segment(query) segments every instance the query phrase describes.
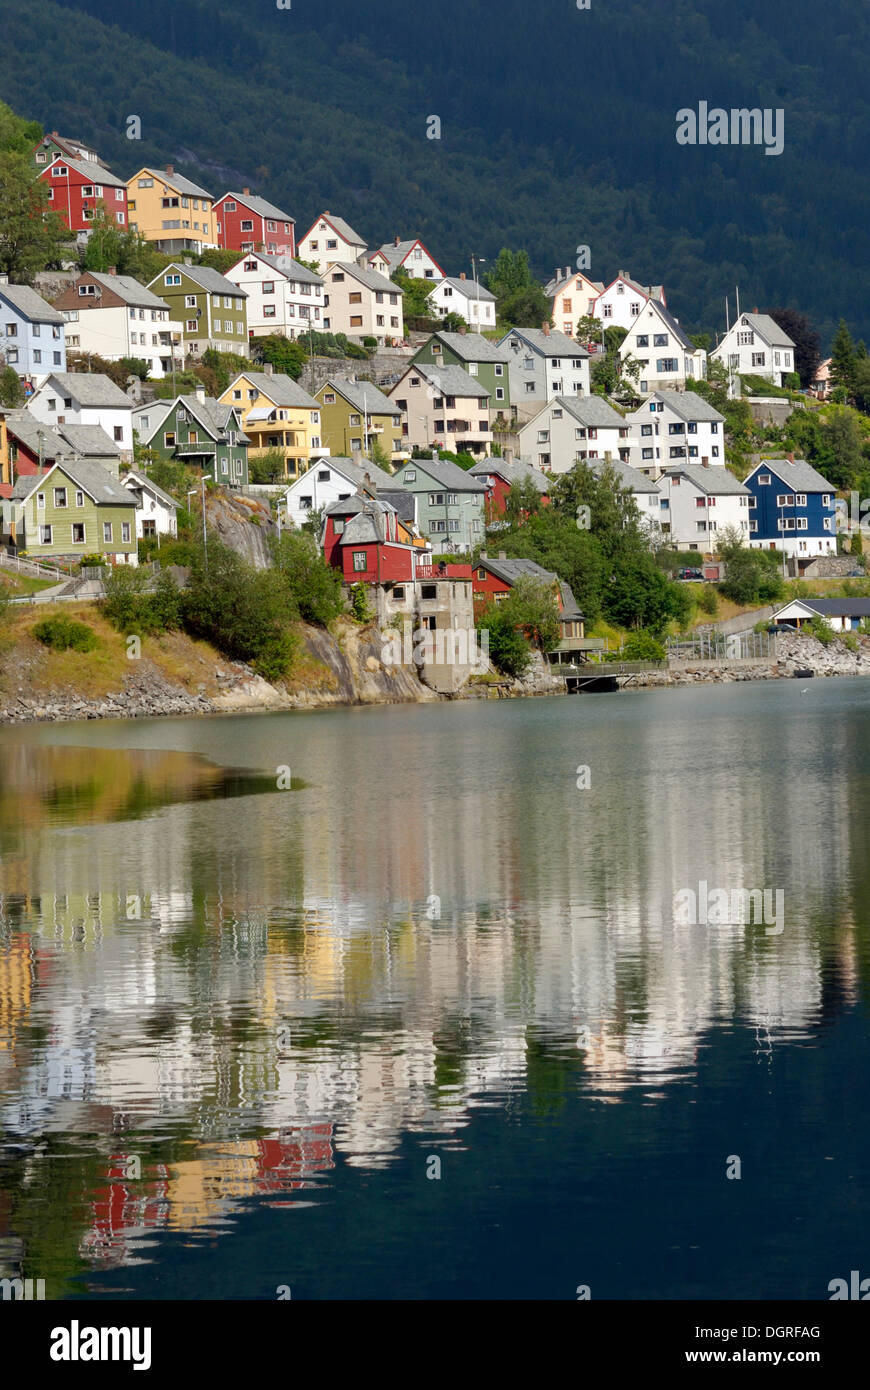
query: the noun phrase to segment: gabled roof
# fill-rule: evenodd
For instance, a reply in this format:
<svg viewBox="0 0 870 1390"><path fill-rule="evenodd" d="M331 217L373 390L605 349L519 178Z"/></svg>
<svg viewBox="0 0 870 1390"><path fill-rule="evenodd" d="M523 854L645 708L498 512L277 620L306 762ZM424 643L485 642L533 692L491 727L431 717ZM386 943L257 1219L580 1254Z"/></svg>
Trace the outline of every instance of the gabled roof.
<svg viewBox="0 0 870 1390"><path fill-rule="evenodd" d="M393 271L403 264L414 248L419 245L437 266L437 263L419 239L414 238L404 241L387 243L381 246L369 259L379 254L386 260Z"/></svg>
<svg viewBox="0 0 870 1390"><path fill-rule="evenodd" d="M400 488L382 489L378 494L380 499L390 504L396 512L400 520L409 528L415 526L417 513L417 495Z"/></svg>
<svg viewBox="0 0 870 1390"><path fill-rule="evenodd" d="M38 457L41 445L44 459L52 459L67 456L72 452L71 447L60 435L55 426L40 422L27 410L21 409L8 412L6 419L7 431L23 444Z"/></svg>
<svg viewBox="0 0 870 1390"><path fill-rule="evenodd" d="M96 161L83 161L63 155L59 155L41 171L40 177L53 168L55 164L60 163L84 177L89 184L96 184L127 188L125 181L116 176L103 164Z"/></svg>
<svg viewBox="0 0 870 1390"><path fill-rule="evenodd" d="M486 490L485 485L451 460L431 458L413 458L404 462L399 468L395 476L396 480L402 480L406 470L413 469L423 472L438 483L451 491L460 491L485 494ZM423 484L418 480L414 484L401 485L415 491L423 491Z"/></svg>
<svg viewBox="0 0 870 1390"><path fill-rule="evenodd" d="M27 498L35 491L43 489L54 470L59 469L78 487L88 494L97 504L135 507L135 503L130 494L110 472L99 463L63 457L48 472L34 476L20 477L13 488L12 497L18 500Z"/></svg>
<svg viewBox="0 0 870 1390"><path fill-rule="evenodd" d="M81 406L89 408L103 407L116 409L125 408L132 410L132 400L107 376L100 373L61 373L53 372L37 394L45 393L54 382L62 393L78 401Z"/></svg>
<svg viewBox="0 0 870 1390"><path fill-rule="evenodd" d="M150 492L165 505L177 510L180 504L146 475L134 470L130 470L119 480L122 486L132 491L144 489Z"/></svg>
<svg viewBox="0 0 870 1390"><path fill-rule="evenodd" d="M732 325L732 332L736 330L744 321L772 347L781 347L794 348L795 344L785 331L768 314L742 313L738 322Z"/></svg>
<svg viewBox="0 0 870 1390"><path fill-rule="evenodd" d="M134 174L128 184L143 174L155 178L180 193L205 198L212 200L214 195L176 172L169 173L167 170L153 167L145 167Z"/></svg>
<svg viewBox="0 0 870 1390"><path fill-rule="evenodd" d="M270 255L262 252L245 252L230 269L235 270L242 261L255 258L263 262L276 272L292 282L309 283L323 285L323 277L300 263L296 259L285 254Z"/></svg>
<svg viewBox="0 0 870 1390"><path fill-rule="evenodd" d="M228 191L217 202L223 202L228 199L240 202L260 216L268 219L290 223L294 223L295 219L261 197L247 193Z"/></svg>
<svg viewBox="0 0 870 1390"><path fill-rule="evenodd" d="M860 597L854 598L814 599L802 598L796 601L805 607L823 616L836 617L870 617L870 598ZM785 604L786 609L792 604Z"/></svg>
<svg viewBox="0 0 870 1390"><path fill-rule="evenodd" d="M682 475L689 479L701 491L708 495L749 495L749 491L724 465L680 464L666 468L664 476Z"/></svg>
<svg viewBox="0 0 870 1390"><path fill-rule="evenodd" d="M67 321L35 290L27 286L5 284L0 284L0 298L6 302L24 318L32 322L61 325Z"/></svg>
<svg viewBox="0 0 870 1390"><path fill-rule="evenodd" d="M530 577L551 584L560 582L556 574L545 569L531 559L521 558L500 558L496 560L481 556L477 566L489 570L495 577L512 586L520 577Z"/></svg>
<svg viewBox="0 0 870 1390"><path fill-rule="evenodd" d="M712 421L724 423L724 416L719 413L714 406L695 392L689 391L682 392L676 391L661 390L652 393L647 403L632 414L631 418L639 417L652 400L659 400L685 422L703 423Z"/></svg>
<svg viewBox="0 0 870 1390"><path fill-rule="evenodd" d="M618 476L622 486L630 488L634 492L638 493L659 494L660 488L648 476L617 458L609 460L590 460L588 465L595 474L602 472L607 465L612 468Z"/></svg>
<svg viewBox="0 0 870 1390"><path fill-rule="evenodd" d="M750 472L744 481L746 484L757 472L770 472L793 492L834 494L836 487L819 473L806 461L797 459L793 462L787 459L776 458L761 460Z"/></svg>
<svg viewBox="0 0 870 1390"><path fill-rule="evenodd" d="M499 340L500 345L514 337L518 337L527 345L544 357L557 357L588 358L590 355L587 349L557 330L546 332L542 329L522 328L512 328Z"/></svg>
<svg viewBox="0 0 870 1390"><path fill-rule="evenodd" d="M569 275L558 279L554 276L545 286L544 291L548 298L552 298L574 280L579 277L583 279L596 290L599 295L603 292L605 287L603 282L594 282L583 271L575 271Z"/></svg>
<svg viewBox="0 0 870 1390"><path fill-rule="evenodd" d="M331 215L328 211L317 217L302 240L306 240L310 235L318 229L319 222L324 221L341 237L348 243L365 248L367 244L350 226L343 218Z"/></svg>
<svg viewBox="0 0 870 1390"><path fill-rule="evenodd" d="M100 425L63 424L57 427L58 432L71 447L72 451L86 458L108 457L117 460L120 456L120 449Z"/></svg>
<svg viewBox="0 0 870 1390"><path fill-rule="evenodd" d="M319 456L313 454L309 469L291 486L295 487L311 474L315 466L328 467L336 472L355 488L368 488L370 483L378 494L384 489L395 489L398 480L361 455L360 461L342 456Z"/></svg>
<svg viewBox="0 0 870 1390"><path fill-rule="evenodd" d="M328 377L319 390L319 395L330 388L340 395L358 411L368 415L377 414L385 414L398 417L401 413L397 406L372 383L356 381L340 377Z"/></svg>
<svg viewBox="0 0 870 1390"><path fill-rule="evenodd" d="M686 351L693 354L698 350L691 342L674 316L667 310L663 304L650 298L645 308L651 308L674 336L681 347ZM649 331L641 324L641 315L634 319L630 332Z"/></svg>
<svg viewBox="0 0 870 1390"><path fill-rule="evenodd" d="M603 397L594 394L589 396L559 396L550 401L524 428L529 428L542 415L550 413L553 407L561 408L585 427L598 428L626 428L626 422Z"/></svg>
<svg viewBox="0 0 870 1390"><path fill-rule="evenodd" d="M371 290L379 292L388 292L403 295L404 291L399 285L385 277L375 270L349 262L336 262L330 264L325 274L330 276L337 272L344 272L350 275Z"/></svg>
<svg viewBox="0 0 870 1390"><path fill-rule="evenodd" d="M248 293L209 266L192 266L177 261L164 266L149 284L149 288L169 272L180 273L187 276L207 292L246 298ZM178 291L177 285L173 290Z"/></svg>
<svg viewBox="0 0 870 1390"><path fill-rule="evenodd" d="M481 461L468 470L470 475L481 478L497 475L512 486L532 481L542 495L547 495L552 484L545 474L529 463L517 459L507 460L503 458L493 457Z"/></svg>
<svg viewBox="0 0 870 1390"><path fill-rule="evenodd" d="M112 291L126 303L131 306L168 310L169 305L131 276L94 272L89 272L91 278L104 287ZM73 283L69 288L76 288L82 280Z"/></svg>
<svg viewBox="0 0 870 1390"><path fill-rule="evenodd" d="M620 272L605 288L602 293L611 288L620 280L631 288L645 297L656 301L661 300L664 286L658 285L643 286L624 273Z"/></svg>
<svg viewBox="0 0 870 1390"><path fill-rule="evenodd" d="M496 296L489 290L477 281L464 279L460 277L451 277L447 276L432 288L437 289L446 284L450 286L467 298L475 301L488 302L495 302Z"/></svg>
<svg viewBox="0 0 870 1390"><path fill-rule="evenodd" d="M455 364L441 366L425 363L415 363L406 370L423 377L444 396L464 398L489 398L489 391L476 379ZM401 385L401 381L391 390L396 391Z"/></svg>
<svg viewBox="0 0 870 1390"><path fill-rule="evenodd" d="M230 416L233 411L238 409L238 405L224 404L214 398L206 396L203 401L195 394L177 396L176 404L181 404L209 433L213 439L218 440L226 433L230 426ZM245 444L250 442L239 427L240 435L240 443Z"/></svg>
<svg viewBox="0 0 870 1390"><path fill-rule="evenodd" d="M454 353L465 361L483 363L509 363L510 355L506 349L477 333L462 333L437 330L423 347L427 347L436 338Z"/></svg>
<svg viewBox="0 0 870 1390"><path fill-rule="evenodd" d="M277 407L285 408L289 407L319 410L322 404L315 399L295 381L285 374L279 373L270 374L256 371L244 371L235 378L227 389L231 391L237 387L239 381L244 379ZM243 406L244 402L235 402L237 407Z"/></svg>

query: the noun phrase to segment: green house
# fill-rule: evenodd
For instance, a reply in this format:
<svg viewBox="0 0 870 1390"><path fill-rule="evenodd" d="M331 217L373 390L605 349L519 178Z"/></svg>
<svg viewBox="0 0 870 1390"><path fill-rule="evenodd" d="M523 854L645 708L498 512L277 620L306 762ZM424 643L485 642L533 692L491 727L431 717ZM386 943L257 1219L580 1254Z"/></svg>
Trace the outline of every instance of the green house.
<svg viewBox="0 0 870 1390"><path fill-rule="evenodd" d="M19 553L25 552L34 559L73 560L99 553L113 563L137 564L136 500L108 470L98 463L64 459L42 474L20 476L13 486L10 497L3 503L4 539Z"/></svg>
<svg viewBox="0 0 870 1390"><path fill-rule="evenodd" d="M133 410L133 428L140 444L153 449L165 459L183 463L213 476L217 483L229 487L245 487L249 483L248 452L249 441L242 428L240 410L232 405L226 405L199 392L195 394L179 395L173 400L156 400Z"/></svg>
<svg viewBox="0 0 870 1390"><path fill-rule="evenodd" d="M211 267L172 263L159 272L147 286L169 306L171 319L179 325L182 353L200 357L208 349L248 356L247 294Z"/></svg>
<svg viewBox="0 0 870 1390"><path fill-rule="evenodd" d="M479 334L440 331L433 334L412 358L413 363L440 366L458 365L489 391L489 405L496 415L500 413L508 420L511 416L509 373L509 354L506 350Z"/></svg>

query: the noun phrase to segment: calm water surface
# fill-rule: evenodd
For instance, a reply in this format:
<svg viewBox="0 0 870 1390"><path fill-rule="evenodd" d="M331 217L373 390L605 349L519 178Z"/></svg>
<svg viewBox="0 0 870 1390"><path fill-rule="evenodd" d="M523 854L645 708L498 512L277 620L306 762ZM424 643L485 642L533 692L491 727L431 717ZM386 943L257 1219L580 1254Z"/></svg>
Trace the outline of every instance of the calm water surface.
<svg viewBox="0 0 870 1390"><path fill-rule="evenodd" d="M48 1297L273 1299L282 1284L297 1298L573 1298L582 1283L598 1298L827 1298L830 1279L870 1271L867 1086L870 895L870 683L820 680L606 696L221 718L0 729L0 1274L46 1279ZM758 925L686 926L674 921L673 894L704 881L712 887L784 890L782 934Z"/></svg>

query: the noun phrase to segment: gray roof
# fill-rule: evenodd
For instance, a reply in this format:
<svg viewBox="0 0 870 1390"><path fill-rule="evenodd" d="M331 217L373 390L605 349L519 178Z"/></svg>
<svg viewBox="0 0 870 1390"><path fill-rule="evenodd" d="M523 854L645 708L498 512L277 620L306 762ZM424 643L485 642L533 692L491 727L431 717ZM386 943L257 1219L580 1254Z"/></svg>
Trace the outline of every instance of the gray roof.
<svg viewBox="0 0 870 1390"><path fill-rule="evenodd" d="M718 412L714 406L693 391L675 391L661 390L653 393L649 400L658 399L686 422L707 422L714 421L724 424L724 416ZM639 415L643 408L633 414Z"/></svg>
<svg viewBox="0 0 870 1390"><path fill-rule="evenodd" d="M41 323L50 323L56 325L65 324L66 320L35 290L29 287L9 284L0 284L0 299L4 300L24 318Z"/></svg>
<svg viewBox="0 0 870 1390"><path fill-rule="evenodd" d="M797 601L820 614L826 616L838 616L842 617L851 616L859 617L870 616L870 598L850 598L812 599L800 597Z"/></svg>
<svg viewBox="0 0 870 1390"><path fill-rule="evenodd" d="M348 242L365 248L367 244L350 226L343 218L335 216L327 212L317 217L306 235L306 237L317 230L317 226L320 221L325 221L343 238Z"/></svg>
<svg viewBox="0 0 870 1390"><path fill-rule="evenodd" d="M379 494L384 489L396 489L397 479L360 455L360 461L342 456L318 456L314 453L308 473L302 475L303 479L312 471L315 465L333 468L344 477L356 488L367 486L366 479L367 475Z"/></svg>
<svg viewBox="0 0 870 1390"><path fill-rule="evenodd" d="M215 440L220 439L230 427L230 416L233 411L239 409L238 405L224 404L214 398L206 396L203 401L195 394L179 395L177 401L203 425ZM248 438L240 431L240 444L249 443Z"/></svg>
<svg viewBox="0 0 870 1390"><path fill-rule="evenodd" d="M557 330L546 332L542 329L522 328L511 328L499 342L503 344L516 335L527 345L546 357L559 357L586 358L590 356L586 348Z"/></svg>
<svg viewBox="0 0 870 1390"><path fill-rule="evenodd" d="M89 184L95 184L125 187L125 181L112 174L108 168L101 162L93 161L80 161L60 154L53 162L62 164L78 173L86 178ZM49 165L45 167L53 167Z"/></svg>
<svg viewBox="0 0 870 1390"><path fill-rule="evenodd" d="M723 465L681 464L665 469L665 477L679 474L688 478L704 493L710 495L749 495L749 490Z"/></svg>
<svg viewBox="0 0 870 1390"><path fill-rule="evenodd" d="M487 477L493 474L497 475L513 486L531 480L542 495L549 494L551 483L545 474L529 463L519 459L509 460L502 458L489 458L481 461L468 470L469 474L476 477Z"/></svg>
<svg viewBox="0 0 870 1390"><path fill-rule="evenodd" d="M793 491L804 493L819 492L833 495L836 489L832 483L827 480L806 461L797 459L792 463L789 459L774 458L763 460L751 470L744 481L746 482L757 472L771 472Z"/></svg>
<svg viewBox="0 0 870 1390"><path fill-rule="evenodd" d="M439 458L428 457L406 460L399 468L396 475L396 480L402 480L406 469L414 469L424 472L438 483L451 491L460 491L484 494L486 489L484 484L450 460ZM428 490L428 484L418 478L415 483L406 485L410 490L417 491Z"/></svg>
<svg viewBox="0 0 870 1390"><path fill-rule="evenodd" d="M315 399L295 381L285 374L279 373L270 374L256 371L243 371L230 385L230 389L234 389L238 381L243 378L278 407L293 407L320 410L320 402Z"/></svg>
<svg viewBox="0 0 870 1390"><path fill-rule="evenodd" d="M296 220L293 217L261 197L247 193L241 193L228 191L225 198L242 202L247 207L259 215L268 219L292 223Z"/></svg>
<svg viewBox="0 0 870 1390"><path fill-rule="evenodd" d="M417 243L418 237L410 240L400 241L398 245L393 242L382 245L373 255L380 254L387 260L392 270L400 265Z"/></svg>
<svg viewBox="0 0 870 1390"><path fill-rule="evenodd" d="M379 492L379 497L393 507L402 522L411 525L416 524L417 508L417 502L416 495L400 488L394 489L384 489Z"/></svg>
<svg viewBox="0 0 870 1390"><path fill-rule="evenodd" d="M617 474L622 485L637 493L653 493L658 494L660 490L657 484L639 470L617 458L609 460L590 460L588 465L594 473L600 473L606 466L610 466Z"/></svg>
<svg viewBox="0 0 870 1390"><path fill-rule="evenodd" d="M370 382L362 382L340 377L328 377L320 391L331 387L337 393L342 395L356 409L366 414L386 414L397 417L402 413L397 406L375 386Z"/></svg>
<svg viewBox="0 0 870 1390"><path fill-rule="evenodd" d="M95 408L104 407L117 409L122 408L132 409L132 400L107 376L100 373L59 373L53 372L40 390L45 392L52 382L56 383L62 393L71 397L85 407Z"/></svg>
<svg viewBox="0 0 870 1390"><path fill-rule="evenodd" d="M294 258L287 255L270 255L256 251L254 255L280 273L284 274L289 280L301 283L310 283L322 286L324 282L322 276L303 265ZM239 260L245 259L253 253L245 253Z"/></svg>
<svg viewBox="0 0 870 1390"><path fill-rule="evenodd" d="M345 272L373 291L396 293L402 295L404 292L401 287L371 268L359 266L355 263L341 262L331 263L326 274L330 276L336 272Z"/></svg>
<svg viewBox="0 0 870 1390"><path fill-rule="evenodd" d="M129 470L120 480L121 484L129 490L147 489L167 506L176 509L181 505L173 497L158 486L152 479L136 470Z"/></svg>
<svg viewBox="0 0 870 1390"><path fill-rule="evenodd" d="M495 302L496 296L477 281L447 276L433 288L437 288L444 284L448 284L466 297L476 300L479 298L481 302Z"/></svg>
<svg viewBox="0 0 870 1390"><path fill-rule="evenodd" d="M538 414L543 414L551 410L554 405L562 408L584 426L595 428L627 428L626 421L603 397L594 394L587 396L557 396ZM540 416L535 416L526 426L533 424Z"/></svg>
<svg viewBox="0 0 870 1390"><path fill-rule="evenodd" d="M645 286L634 280L624 272L619 272L612 282L606 288L616 283L616 280L621 279L632 288L647 297L660 302L663 292L663 286L659 285L653 285Z"/></svg>
<svg viewBox="0 0 870 1390"><path fill-rule="evenodd" d="M795 348L794 342L776 322L767 314L744 313L740 315L740 320L747 320L753 329L759 333L771 346L777 346ZM736 321L732 328L738 328Z"/></svg>
<svg viewBox="0 0 870 1390"><path fill-rule="evenodd" d="M495 560L481 556L479 560L479 566L486 568L498 578L511 585L515 583L517 579L526 576L544 581L548 583L559 582L556 574L545 569L531 559L521 558L500 559Z"/></svg>
<svg viewBox="0 0 870 1390"><path fill-rule="evenodd" d="M444 345L464 360L474 362L506 363L510 361L510 356L506 349L479 334L437 331L424 347L436 339L441 340Z"/></svg>
<svg viewBox="0 0 870 1390"><path fill-rule="evenodd" d="M62 469L72 482L85 491L99 504L136 506L128 490L123 488L118 480L100 463L65 457L58 461L56 466ZM47 474L18 478L11 496L16 499L25 498L45 484Z"/></svg>
<svg viewBox="0 0 870 1390"><path fill-rule="evenodd" d="M120 449L100 425L63 424L57 427L59 433L68 443L74 452L85 457L110 457L116 460L120 457Z"/></svg>
<svg viewBox="0 0 870 1390"><path fill-rule="evenodd" d="M167 303L131 276L90 272L92 278L106 288L111 290L129 305L137 307L168 309Z"/></svg>
<svg viewBox="0 0 870 1390"><path fill-rule="evenodd" d="M659 317L672 332L684 350L693 353L697 350L678 322L662 303L651 300L653 306ZM639 320L635 320L635 324L639 324Z"/></svg>
<svg viewBox="0 0 870 1390"><path fill-rule="evenodd" d="M489 399L489 391L475 378L456 365L436 366L432 364L418 363L407 369L425 378L444 396L467 398L472 397ZM401 386L401 381L393 390L398 390Z"/></svg>
<svg viewBox="0 0 870 1390"><path fill-rule="evenodd" d="M246 298L248 293L227 279L212 267L199 265L195 266L174 262L162 268L158 275L153 278L150 284L154 283L169 271L175 271L187 276L207 292ZM180 289L176 285L175 292Z"/></svg>
<svg viewBox="0 0 870 1390"><path fill-rule="evenodd" d="M584 616L568 583L559 579L559 585L562 602L562 608L560 614L561 620L570 620L583 619Z"/></svg>
<svg viewBox="0 0 870 1390"><path fill-rule="evenodd" d="M146 167L143 172L171 186L178 192L199 197L204 197L211 200L213 195L185 177L175 172L171 174L165 169Z"/></svg>
<svg viewBox="0 0 870 1390"><path fill-rule="evenodd" d="M41 422L25 409L9 411L6 417L7 430L30 449L34 454L39 455L40 436L42 436L43 457L53 459L59 456L67 455L72 451L66 440L62 439L55 427Z"/></svg>
<svg viewBox="0 0 870 1390"><path fill-rule="evenodd" d="M571 281L578 272L572 272L567 276L563 276L559 280L555 276L544 286L544 291L548 298L552 298ZM599 295L604 291L605 287L603 282L599 282L591 281L588 276L585 276L585 272L581 272Z"/></svg>

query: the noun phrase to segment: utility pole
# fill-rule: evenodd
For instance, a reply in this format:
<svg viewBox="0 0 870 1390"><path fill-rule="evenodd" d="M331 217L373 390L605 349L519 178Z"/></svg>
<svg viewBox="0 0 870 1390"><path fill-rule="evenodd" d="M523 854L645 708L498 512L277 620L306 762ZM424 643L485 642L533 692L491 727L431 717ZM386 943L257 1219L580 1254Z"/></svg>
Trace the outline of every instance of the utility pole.
<svg viewBox="0 0 870 1390"><path fill-rule="evenodd" d="M204 568L207 575L208 572L207 543L206 513L205 504L205 487L206 481L213 480L213 475L206 475L203 473L201 481L202 493L201 499L202 505L202 517L204 552Z"/></svg>

